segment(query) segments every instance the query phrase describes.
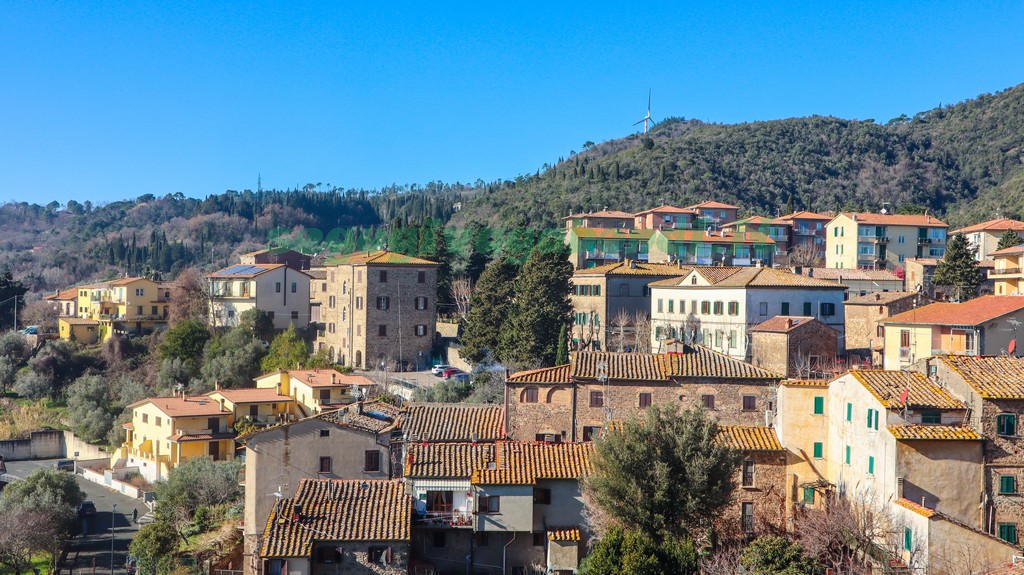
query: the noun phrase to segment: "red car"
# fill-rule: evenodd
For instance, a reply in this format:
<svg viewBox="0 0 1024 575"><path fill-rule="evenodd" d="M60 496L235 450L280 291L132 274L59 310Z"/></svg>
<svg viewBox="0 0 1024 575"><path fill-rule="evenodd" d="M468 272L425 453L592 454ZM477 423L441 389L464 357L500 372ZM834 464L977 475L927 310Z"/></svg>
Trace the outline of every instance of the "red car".
<svg viewBox="0 0 1024 575"><path fill-rule="evenodd" d="M453 376L464 372L460 369L454 368L450 368L446 370L442 374L444 379L449 379Z"/></svg>

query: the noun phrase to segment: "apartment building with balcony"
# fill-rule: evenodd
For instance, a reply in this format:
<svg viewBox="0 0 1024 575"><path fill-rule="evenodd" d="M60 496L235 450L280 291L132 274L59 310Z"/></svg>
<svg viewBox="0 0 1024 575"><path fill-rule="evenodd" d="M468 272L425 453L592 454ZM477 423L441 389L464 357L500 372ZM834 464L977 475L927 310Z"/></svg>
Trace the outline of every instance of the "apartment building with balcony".
<svg viewBox="0 0 1024 575"><path fill-rule="evenodd" d="M365 376L357 374L345 374L333 369L296 369L294 370L280 370L261 375L255 379L256 388L263 390L269 390L294 400L294 408L296 416L303 418L339 408L357 401L376 387L375 382Z"/></svg>
<svg viewBox="0 0 1024 575"><path fill-rule="evenodd" d="M1024 293L1024 244L991 252L990 254L993 259L993 268L988 271L988 280L993 283L993 294L998 295L1016 295Z"/></svg>
<svg viewBox="0 0 1024 575"><path fill-rule="evenodd" d="M737 220L739 208L740 207L716 201L707 201L685 207L684 209L695 211L697 215L698 223L705 227L709 226L714 229L718 229L723 226Z"/></svg>
<svg viewBox="0 0 1024 575"><path fill-rule="evenodd" d="M125 442L112 455L110 464L112 469L135 468L148 481L153 482L168 478L169 470L191 459L208 457L217 460L232 459L234 454L234 432L229 423L233 413L216 401L206 396L181 396L147 398L126 407L132 415L132 421L123 425L127 434Z"/></svg>
<svg viewBox="0 0 1024 575"><path fill-rule="evenodd" d="M776 219L789 224L790 235L789 246L791 248L804 245L819 246L821 251L821 256L824 257L825 235L825 227L833 217L809 211L798 211Z"/></svg>
<svg viewBox="0 0 1024 575"><path fill-rule="evenodd" d="M87 321L74 324L96 327L96 340L105 341L115 335L145 335L165 328L169 313L170 297L170 287L147 278L132 277L74 287L78 295L73 305L78 318ZM69 339L73 336L82 342L80 328L71 328L72 322L65 322L69 329L61 331L61 337Z"/></svg>
<svg viewBox="0 0 1024 575"><path fill-rule="evenodd" d="M721 227L737 234L744 234L748 231L766 235L773 240L775 249L774 255L783 255L789 252L791 232L791 223L787 221L760 216L754 216L734 221Z"/></svg>
<svg viewBox="0 0 1024 575"><path fill-rule="evenodd" d="M437 262L385 250L360 252L329 259L325 263L326 290L319 293L321 321L314 342L315 349L325 349L336 363L363 369L379 369L382 365L388 369L423 369L431 365L431 353L436 332L437 304Z"/></svg>
<svg viewBox="0 0 1024 575"><path fill-rule="evenodd" d="M1024 222L1007 218L997 218L948 232L951 236L961 234L965 236L968 246L976 250L975 256L978 261L992 259L993 253L997 251L999 242L1005 232L1013 230L1020 235L1024 235Z"/></svg>
<svg viewBox="0 0 1024 575"><path fill-rule="evenodd" d="M654 230L648 229L586 227L573 227L566 231L566 241L570 249L570 260L576 269L595 267L629 260L648 261L648 242L654 234Z"/></svg>
<svg viewBox="0 0 1024 575"><path fill-rule="evenodd" d="M628 212L604 209L599 211L572 214L561 219L565 222L566 231L575 228L624 228L629 229L634 227L634 214Z"/></svg>
<svg viewBox="0 0 1024 575"><path fill-rule="evenodd" d="M846 269L895 269L903 266L905 259L927 257L942 258L945 253L947 225L931 215L911 215L880 213L840 213L826 225L826 248L825 253L826 267Z"/></svg>
<svg viewBox="0 0 1024 575"><path fill-rule="evenodd" d="M774 240L763 232L741 232L725 229L717 231L705 229L680 230L656 230L650 238L646 260L657 263L670 263L677 262L687 265L718 266L748 266L760 264L766 266L772 265L776 249Z"/></svg>
<svg viewBox="0 0 1024 575"><path fill-rule="evenodd" d="M310 318L310 276L306 273L292 268L282 263L274 264L240 264L227 267L207 276L210 301L209 321L211 325L218 327L232 327L237 325L243 312L253 309L258 309L269 313L275 330L285 330L292 324L298 329L306 329Z"/></svg>
<svg viewBox="0 0 1024 575"><path fill-rule="evenodd" d="M880 322L884 329L884 348L882 359L885 369L898 369L910 366L917 361L936 355L1001 355L1010 350L1020 323L1024 318L1024 297L988 295L979 297L962 303L938 302L902 312Z"/></svg>
<svg viewBox="0 0 1024 575"><path fill-rule="evenodd" d="M215 390L206 395L229 413L227 425L231 429L235 429L237 424L243 420L253 425L262 427L285 422L295 417L294 399L286 395L280 394L274 389L257 389L247 388L231 389L221 388L218 384Z"/></svg>
<svg viewBox="0 0 1024 575"><path fill-rule="evenodd" d="M694 220L700 216L696 210L667 205L663 205L658 207L634 213L634 229L692 229L695 224Z"/></svg>

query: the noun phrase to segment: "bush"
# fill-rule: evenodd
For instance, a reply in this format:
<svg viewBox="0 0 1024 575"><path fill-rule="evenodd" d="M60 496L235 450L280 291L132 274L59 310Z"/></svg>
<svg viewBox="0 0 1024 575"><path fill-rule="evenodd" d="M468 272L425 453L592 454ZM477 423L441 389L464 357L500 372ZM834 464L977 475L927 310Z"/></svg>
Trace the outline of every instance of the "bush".
<svg viewBox="0 0 1024 575"><path fill-rule="evenodd" d="M17 395L34 400L50 397L53 391L53 387L50 381L42 375L30 370L23 370L17 374L15 379L14 390Z"/></svg>
<svg viewBox="0 0 1024 575"><path fill-rule="evenodd" d="M618 575L624 573L639 575L692 575L698 573L698 553L689 539L675 540L667 540L660 544L644 533L633 530L624 530L617 527L610 530L606 536L596 542L590 554L582 563L579 571L581 575Z"/></svg>
<svg viewBox="0 0 1024 575"><path fill-rule="evenodd" d="M68 411L73 430L79 437L91 443L96 443L107 440L116 418L121 413L121 409L113 406L107 384L103 377L94 375L80 377L67 388L67 397Z"/></svg>
<svg viewBox="0 0 1024 575"><path fill-rule="evenodd" d="M751 575L814 575L820 572L820 567L814 559L806 555L800 545L783 536L765 536L757 539L744 549L740 558L741 564L750 569Z"/></svg>

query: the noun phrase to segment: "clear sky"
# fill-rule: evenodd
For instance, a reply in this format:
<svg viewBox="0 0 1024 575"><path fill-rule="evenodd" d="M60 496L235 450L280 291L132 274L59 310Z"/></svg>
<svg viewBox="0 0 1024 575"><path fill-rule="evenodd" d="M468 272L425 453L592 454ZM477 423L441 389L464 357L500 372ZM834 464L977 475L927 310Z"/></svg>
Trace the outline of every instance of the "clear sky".
<svg viewBox="0 0 1024 575"><path fill-rule="evenodd" d="M600 2L520 2L429 5L425 2L61 2L0 0L0 201L103 201L179 192L198 197L231 189L255 188L258 173L268 189L316 183L373 188L391 184L488 180L528 173L591 140L598 142L627 135L646 110L648 89L653 90L653 117L681 116L726 123L818 114L883 121L1024 83L1024 9L1019 2Z"/></svg>

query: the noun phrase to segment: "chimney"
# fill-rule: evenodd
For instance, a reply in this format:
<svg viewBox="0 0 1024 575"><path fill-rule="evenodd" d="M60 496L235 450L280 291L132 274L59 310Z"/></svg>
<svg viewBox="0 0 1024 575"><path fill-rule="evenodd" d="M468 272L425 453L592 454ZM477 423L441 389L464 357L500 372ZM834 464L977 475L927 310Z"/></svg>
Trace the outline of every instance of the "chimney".
<svg viewBox="0 0 1024 575"><path fill-rule="evenodd" d="M808 268L807 273L807 277L813 277L814 270L813 266L812 268Z"/></svg>
<svg viewBox="0 0 1024 575"><path fill-rule="evenodd" d="M215 391L220 391L221 389L219 382L219 380L215 380Z"/></svg>
<svg viewBox="0 0 1024 575"><path fill-rule="evenodd" d="M791 318L786 318L786 329L789 329L793 327L794 320Z"/></svg>
<svg viewBox="0 0 1024 575"><path fill-rule="evenodd" d="M874 295L875 295L875 300L878 301L880 300L880 294L876 292Z"/></svg>
<svg viewBox="0 0 1024 575"><path fill-rule="evenodd" d="M336 374L332 369L331 378L331 384L334 385L336 384Z"/></svg>
<svg viewBox="0 0 1024 575"><path fill-rule="evenodd" d="M293 521L300 521L302 517L302 505L297 503L292 505L292 509Z"/></svg>

